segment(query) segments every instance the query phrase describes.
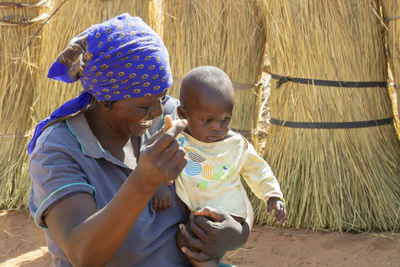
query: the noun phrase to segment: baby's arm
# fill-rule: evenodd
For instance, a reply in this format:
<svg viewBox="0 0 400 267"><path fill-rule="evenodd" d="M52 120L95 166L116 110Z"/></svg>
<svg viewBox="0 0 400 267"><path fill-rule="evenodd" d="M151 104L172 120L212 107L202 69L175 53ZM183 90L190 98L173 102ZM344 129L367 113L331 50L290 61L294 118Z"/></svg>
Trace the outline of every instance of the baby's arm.
<svg viewBox="0 0 400 267"><path fill-rule="evenodd" d="M169 188L168 187L167 183L162 183L157 190L153 197L153 206L155 210L164 210L170 207L171 205L171 192Z"/></svg>
<svg viewBox="0 0 400 267"><path fill-rule="evenodd" d="M274 219L276 224L282 224L282 226L286 226L286 220L287 214L285 207L284 199L278 182L270 167L266 161L258 155L253 146L244 139L247 145L247 149L245 153L245 161L241 170L241 174L246 182L257 197L266 201L267 207L267 214L269 215L274 214Z"/></svg>

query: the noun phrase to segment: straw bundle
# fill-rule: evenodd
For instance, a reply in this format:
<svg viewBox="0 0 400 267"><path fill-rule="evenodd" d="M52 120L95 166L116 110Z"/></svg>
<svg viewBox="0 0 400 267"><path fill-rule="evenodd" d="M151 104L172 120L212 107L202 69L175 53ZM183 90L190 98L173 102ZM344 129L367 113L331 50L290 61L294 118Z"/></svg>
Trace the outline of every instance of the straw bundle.
<svg viewBox="0 0 400 267"><path fill-rule="evenodd" d="M389 87L394 97L393 101L394 105L394 113L395 111L398 133L399 131L399 123L400 101L400 36L400 5L399 1L393 0L383 0L381 1L383 9L384 18L387 28L387 33L386 37L387 43L388 58L394 84Z"/></svg>
<svg viewBox="0 0 400 267"><path fill-rule="evenodd" d="M288 221L290 226L318 229L347 230L364 230L379 229L387 231L398 231L400 222L400 146L392 123L376 126L359 128L341 122L361 122L390 118L394 117L388 92L386 86L350 87L313 85L287 81L276 90L277 80L274 80L269 101L271 117L286 122L284 126L271 124L267 138L265 158L270 164L278 179L287 201ZM289 77L339 81L386 81L385 49L375 1L354 0L321 1L269 0L268 5L268 53L272 73ZM331 127L333 122L340 123L335 127L344 126L351 128L338 129L303 128L309 122L327 122ZM256 211L256 221L266 222L266 216L260 204ZM301 122L301 128L288 127L289 122Z"/></svg>
<svg viewBox="0 0 400 267"><path fill-rule="evenodd" d="M254 0L237 0L233 1L213 0L183 0L177 1L167 0L163 2L164 26L164 33L163 40L169 51L172 71L174 78L174 87L169 91L171 95L178 97L181 80L190 69L202 65L214 65L224 70L235 84L235 104L232 127L244 133L255 144L256 140L254 131L257 127L260 97L259 93L260 87L256 86L261 76L265 49L265 15L262 1Z"/></svg>
<svg viewBox="0 0 400 267"><path fill-rule="evenodd" d="M21 5L18 0L6 3L0 3L0 38L1 42L0 49L0 132L0 208L22 207L26 202L29 192L29 178L26 174L26 164L27 158L26 149L27 139L24 134L31 126L29 115L38 69L40 42L40 36L32 40L31 44L27 49L23 50L30 38L46 17L46 1L27 0Z"/></svg>

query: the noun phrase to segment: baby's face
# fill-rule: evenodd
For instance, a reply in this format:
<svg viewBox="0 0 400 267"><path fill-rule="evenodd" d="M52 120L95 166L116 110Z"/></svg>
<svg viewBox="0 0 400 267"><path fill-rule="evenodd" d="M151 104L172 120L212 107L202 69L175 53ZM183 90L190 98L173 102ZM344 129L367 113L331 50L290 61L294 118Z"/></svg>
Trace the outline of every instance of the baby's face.
<svg viewBox="0 0 400 267"><path fill-rule="evenodd" d="M230 129L230 125L232 114L233 104L222 99L197 99L197 101L191 102L190 106L184 107L185 117L188 122L187 132L197 140L208 143L220 141L225 139Z"/></svg>

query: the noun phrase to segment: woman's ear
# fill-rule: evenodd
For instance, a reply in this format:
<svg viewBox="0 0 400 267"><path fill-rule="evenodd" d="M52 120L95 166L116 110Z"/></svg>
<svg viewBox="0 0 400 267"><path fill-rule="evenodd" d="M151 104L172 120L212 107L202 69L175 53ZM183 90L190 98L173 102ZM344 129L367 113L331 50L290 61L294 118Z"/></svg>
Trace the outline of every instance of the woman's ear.
<svg viewBox="0 0 400 267"><path fill-rule="evenodd" d="M180 119L185 119L186 112L183 106L178 106L177 109L177 113Z"/></svg>

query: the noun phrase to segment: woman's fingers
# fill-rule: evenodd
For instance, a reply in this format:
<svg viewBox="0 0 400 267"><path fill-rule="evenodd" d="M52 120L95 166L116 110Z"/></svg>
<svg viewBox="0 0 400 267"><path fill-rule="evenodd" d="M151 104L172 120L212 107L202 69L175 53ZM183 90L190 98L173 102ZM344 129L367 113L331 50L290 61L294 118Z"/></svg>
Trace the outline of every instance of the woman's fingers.
<svg viewBox="0 0 400 267"><path fill-rule="evenodd" d="M195 252L186 247L182 247L181 250L186 256L189 260L199 262L205 262L211 260L210 256L205 253L201 251ZM215 262L214 265L208 265L211 266L218 266ZM204 263L203 265L200 266L204 266Z"/></svg>
<svg viewBox="0 0 400 267"><path fill-rule="evenodd" d="M171 116L169 115L165 115L164 118L164 124L162 130L162 132L165 132L173 126L173 121Z"/></svg>
<svg viewBox="0 0 400 267"><path fill-rule="evenodd" d="M187 120L179 120L171 127L164 132L163 131L163 130L156 133L148 142L148 146L152 146L153 148L154 153L158 153L166 149L171 143L175 141L176 143L175 137L186 128L187 124Z"/></svg>
<svg viewBox="0 0 400 267"><path fill-rule="evenodd" d="M219 210L214 209L210 207L204 207L194 212L194 215L198 216L202 216L210 218L212 221L217 222L222 222L225 218L224 214Z"/></svg>
<svg viewBox="0 0 400 267"><path fill-rule="evenodd" d="M207 241L207 230L211 228L212 227L206 227L208 219L205 218L207 217L195 217L192 212L190 216L189 215L188 226L189 230L198 238L203 242ZM203 227L207 229L203 231Z"/></svg>
<svg viewBox="0 0 400 267"><path fill-rule="evenodd" d="M203 244L200 239L196 238L190 233L189 232L184 224L180 224L179 227L181 233L185 244L189 247L200 250L201 251L205 249Z"/></svg>

